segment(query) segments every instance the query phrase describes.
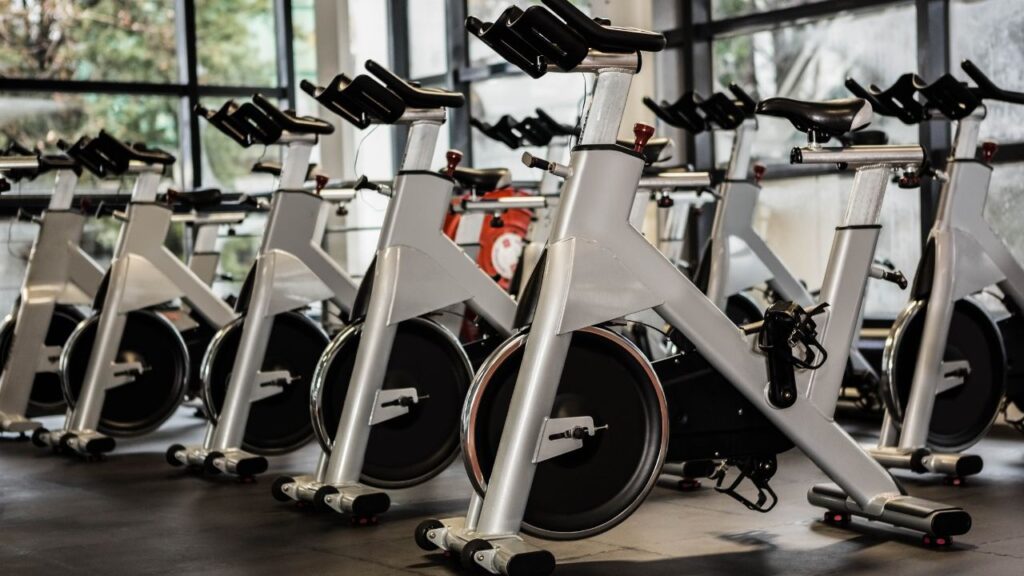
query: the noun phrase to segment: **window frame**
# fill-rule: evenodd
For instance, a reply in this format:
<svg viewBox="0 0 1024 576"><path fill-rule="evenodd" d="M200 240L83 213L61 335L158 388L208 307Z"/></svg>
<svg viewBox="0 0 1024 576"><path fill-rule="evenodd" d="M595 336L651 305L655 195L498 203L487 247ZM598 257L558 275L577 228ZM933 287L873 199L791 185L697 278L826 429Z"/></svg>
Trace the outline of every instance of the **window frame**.
<svg viewBox="0 0 1024 576"><path fill-rule="evenodd" d="M199 188L203 185L202 162L202 147L198 115L194 109L203 97L234 98L247 98L258 92L268 97L287 101L293 109L297 100L293 79L295 67L293 43L294 35L292 24L292 0L273 0L277 66L277 86L241 85L214 85L200 84L198 80L198 40L196 30L196 0L176 0L174 6L177 44L178 82L165 83L110 81L38 79L6 76L3 81L3 92L12 94L37 92L70 93L88 93L114 95L157 96L178 97L180 104L178 114L181 155L179 159L183 169L185 187Z"/></svg>

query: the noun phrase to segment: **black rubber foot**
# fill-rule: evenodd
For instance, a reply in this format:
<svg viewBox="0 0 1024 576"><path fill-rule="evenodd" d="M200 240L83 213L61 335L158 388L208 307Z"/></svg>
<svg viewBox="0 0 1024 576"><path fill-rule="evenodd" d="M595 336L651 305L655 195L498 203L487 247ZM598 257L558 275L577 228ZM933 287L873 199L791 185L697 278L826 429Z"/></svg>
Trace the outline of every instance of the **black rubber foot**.
<svg viewBox="0 0 1024 576"><path fill-rule="evenodd" d="M427 538L427 534L432 531L438 529L443 528L443 523L436 519L432 519L421 522L416 528L414 537L416 543L423 551L433 551L438 548L434 543Z"/></svg>
<svg viewBox="0 0 1024 576"><path fill-rule="evenodd" d="M276 478L271 487L271 493L274 499L280 502L287 502L291 500L290 496L283 492L283 487L288 484L293 483L294 479L290 477L283 476Z"/></svg>
<svg viewBox="0 0 1024 576"><path fill-rule="evenodd" d="M700 489L702 485L700 481L696 479L692 478L684 478L679 480L677 484L677 490L684 492L691 492L696 491Z"/></svg>
<svg viewBox="0 0 1024 576"><path fill-rule="evenodd" d="M848 513L826 511L824 514L823 521L830 526L842 527L844 528L850 525L853 517Z"/></svg>
<svg viewBox="0 0 1024 576"><path fill-rule="evenodd" d="M509 562L506 568L509 576L548 576L555 570L556 562L553 554L545 550L540 550L514 556Z"/></svg>
<svg viewBox="0 0 1024 576"><path fill-rule="evenodd" d="M175 457L177 453L186 449L183 445L175 444L170 446L165 453L165 458L168 464L174 467L180 467L184 464Z"/></svg>
<svg viewBox="0 0 1024 576"><path fill-rule="evenodd" d="M353 515L357 517L374 517L387 511L390 507L390 498L386 493L375 493L358 496L352 503Z"/></svg>
<svg viewBox="0 0 1024 576"><path fill-rule="evenodd" d="M85 452L91 456L101 456L114 450L116 446L116 442L114 438L108 437L99 437L88 441L85 446Z"/></svg>
<svg viewBox="0 0 1024 576"><path fill-rule="evenodd" d="M29 436L24 432L20 432L18 436L14 438L14 441L19 442L24 442L29 440Z"/></svg>
<svg viewBox="0 0 1024 576"><path fill-rule="evenodd" d="M933 549L947 549L951 547L953 543L952 538L947 536L939 536L927 534L922 537L922 543L925 547Z"/></svg>
<svg viewBox="0 0 1024 576"><path fill-rule="evenodd" d="M259 456L255 457L252 457L239 461L236 467L236 472L239 476L248 477L252 477L256 475L261 474L268 469L268 462L266 458Z"/></svg>
<svg viewBox="0 0 1024 576"><path fill-rule="evenodd" d="M42 440L43 435L50 433L44 428L41 427L34 430L31 437L31 441L34 446L44 448L48 445Z"/></svg>
<svg viewBox="0 0 1024 576"><path fill-rule="evenodd" d="M956 476L963 478L968 476L977 475L982 471L984 466L983 459L980 455L964 455L957 461L956 470Z"/></svg>

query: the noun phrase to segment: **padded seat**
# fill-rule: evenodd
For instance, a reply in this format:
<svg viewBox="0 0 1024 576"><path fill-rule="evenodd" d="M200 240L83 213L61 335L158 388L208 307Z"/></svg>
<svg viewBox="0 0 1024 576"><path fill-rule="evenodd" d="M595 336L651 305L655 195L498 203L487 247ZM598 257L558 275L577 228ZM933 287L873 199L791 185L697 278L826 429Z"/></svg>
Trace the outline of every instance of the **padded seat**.
<svg viewBox="0 0 1024 576"><path fill-rule="evenodd" d="M172 189L168 190L168 194L173 197L176 201L198 208L212 207L218 205L222 200L222 194L220 190L215 188L199 188L201 189L183 190L178 190Z"/></svg>
<svg viewBox="0 0 1024 576"><path fill-rule="evenodd" d="M832 137L837 137L849 132L860 130L869 125L873 118L873 110L866 100L854 98L817 102L802 101L785 98L770 98L758 104L757 113L762 115L779 117L787 119L799 130L810 134L818 141L826 141Z"/></svg>
<svg viewBox="0 0 1024 576"><path fill-rule="evenodd" d="M462 188L485 192L495 190L505 186L510 182L511 176L509 170L504 168L483 169L464 168L460 167L455 169L452 176Z"/></svg>

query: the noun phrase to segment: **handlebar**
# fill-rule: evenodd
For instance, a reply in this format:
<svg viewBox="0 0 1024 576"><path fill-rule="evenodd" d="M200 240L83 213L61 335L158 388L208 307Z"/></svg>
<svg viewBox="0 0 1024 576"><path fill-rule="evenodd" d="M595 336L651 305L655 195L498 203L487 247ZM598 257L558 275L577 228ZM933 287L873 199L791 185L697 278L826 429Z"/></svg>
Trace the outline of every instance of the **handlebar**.
<svg viewBox="0 0 1024 576"><path fill-rule="evenodd" d="M253 97L253 101L280 129L296 134L303 134L326 135L334 132L334 126L328 122L311 116L299 116L292 110L280 110L270 101L257 92Z"/></svg>
<svg viewBox="0 0 1024 576"><path fill-rule="evenodd" d="M403 100L407 106L414 108L461 108L465 103L465 96L459 93L433 88L423 88L415 86L404 80L371 59L366 61L365 66L366 70L376 77Z"/></svg>
<svg viewBox="0 0 1024 576"><path fill-rule="evenodd" d="M585 60L591 49L611 53L658 52L665 48L666 40L663 34L643 30L611 26L608 21L590 18L567 0L543 0L544 6L532 6L524 10L514 6L507 7L493 23L484 22L472 16L466 19L466 29L490 47L507 61L521 69L533 78L539 78L547 73L550 62L564 71L571 71Z"/></svg>
<svg viewBox="0 0 1024 576"><path fill-rule="evenodd" d="M1002 89L997 86L971 61L966 59L961 62L961 67L964 71L977 85L975 92L982 99L994 100L1019 105L1024 104L1024 93Z"/></svg>
<svg viewBox="0 0 1024 576"><path fill-rule="evenodd" d="M693 134L698 134L708 129L707 122L698 110L700 99L694 92L686 92L675 103L671 104L663 100L659 103L648 97L644 97L643 102L656 116L668 125L685 130Z"/></svg>
<svg viewBox="0 0 1024 576"><path fill-rule="evenodd" d="M476 118L470 118L470 124L482 133L491 138L501 142L513 150L519 148L523 143L523 139L516 131L520 124L514 118L509 115L504 115L493 125L481 121Z"/></svg>
<svg viewBox="0 0 1024 576"><path fill-rule="evenodd" d="M609 24L602 24L590 18L583 12L568 0L543 0L544 5L564 20L569 27L577 31L589 44L591 48L606 52L617 53L621 52L628 53L637 51L658 52L664 49L666 44L666 39L664 35L659 33L631 28L616 27Z"/></svg>

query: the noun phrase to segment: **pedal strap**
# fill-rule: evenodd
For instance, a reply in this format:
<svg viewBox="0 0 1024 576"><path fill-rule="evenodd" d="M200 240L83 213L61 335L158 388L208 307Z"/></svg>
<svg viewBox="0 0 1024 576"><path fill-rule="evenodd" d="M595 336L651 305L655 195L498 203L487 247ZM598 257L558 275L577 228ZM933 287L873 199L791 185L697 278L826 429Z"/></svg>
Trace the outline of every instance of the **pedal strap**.
<svg viewBox="0 0 1024 576"><path fill-rule="evenodd" d="M721 464L711 477L716 483L715 490L732 498L744 505L749 510L762 513L766 513L772 510L778 503L778 496L770 486L769 482L777 470L777 459L773 456L768 457L754 457L735 460L728 460ZM749 481L757 490L756 501L752 501L737 490L745 481ZM736 468L739 473L729 485L724 487L730 468Z"/></svg>

